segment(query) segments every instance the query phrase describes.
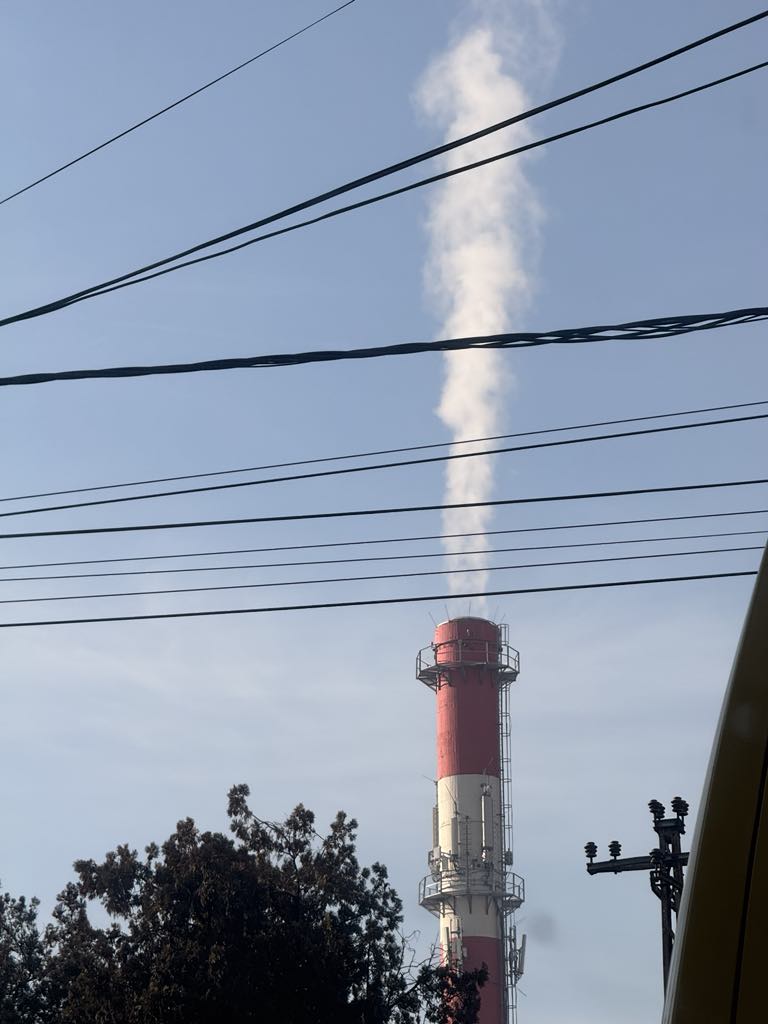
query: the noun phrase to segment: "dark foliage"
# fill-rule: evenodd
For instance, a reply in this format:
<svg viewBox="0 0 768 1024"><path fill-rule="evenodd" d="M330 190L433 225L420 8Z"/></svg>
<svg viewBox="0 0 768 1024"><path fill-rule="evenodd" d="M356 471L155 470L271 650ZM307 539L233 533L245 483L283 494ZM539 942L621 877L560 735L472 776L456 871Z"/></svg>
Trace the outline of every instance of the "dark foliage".
<svg viewBox="0 0 768 1024"><path fill-rule="evenodd" d="M282 1024L475 1024L485 970L460 974L431 963L418 965L400 930L402 903L388 882L385 866L360 867L355 855L355 822L340 812L324 837L315 832L313 813L299 805L283 824L262 821L248 808L248 787L238 785L228 794L232 836L199 831L191 819L182 820L162 847L148 846L143 857L125 845L107 854L102 864L89 860L75 863L78 880L64 888L42 940L36 926L35 906L5 896L0 919L0 1024L200 1024L278 1021ZM96 927L88 916L89 904L99 905L110 923Z"/></svg>
<svg viewBox="0 0 768 1024"><path fill-rule="evenodd" d="M15 899L8 894L0 893L0 1024L32 1024L42 1019L43 1005L41 986L45 956L36 921L38 904L36 900L28 902L23 898Z"/></svg>

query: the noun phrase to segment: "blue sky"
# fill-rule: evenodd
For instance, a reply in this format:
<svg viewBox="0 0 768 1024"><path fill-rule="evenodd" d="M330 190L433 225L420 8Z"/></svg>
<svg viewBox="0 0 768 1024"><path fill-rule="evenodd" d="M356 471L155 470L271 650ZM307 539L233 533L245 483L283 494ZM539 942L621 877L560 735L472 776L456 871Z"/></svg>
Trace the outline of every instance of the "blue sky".
<svg viewBox="0 0 768 1024"><path fill-rule="evenodd" d="M247 780L259 814L280 816L301 800L327 820L339 806L359 817L361 855L385 860L406 903L406 925L431 939L433 922L415 903L416 883L426 869L434 754L432 697L413 680L413 658L445 611L439 603L385 610L22 631L2 633L0 878L6 888L52 901L76 857L98 856L119 842L160 839L187 813L207 827L223 827L226 788ZM696 806L719 704L749 593L748 579L665 587L507 599L498 606L524 664L514 705L517 866L529 885L523 925L532 934L520 1019L536 1024L648 1020L659 1008L657 909L642 877L587 879L582 843L617 838L639 853L651 842L644 803L679 792ZM12 313L166 254L440 141L443 129L420 110L415 94L429 64L479 20L504 26L524 13L520 5L358 0L349 10L137 134L0 209L2 311ZM765 78L758 76L550 147L525 165L544 218L527 270L533 283L529 305L513 326L543 329L760 304L765 275ZM363 363L6 390L0 404L5 495L443 440L448 433L435 415L444 371L440 356ZM3 332L2 373L427 339L435 336L441 320L424 287L429 196L421 192ZM320 3L137 3L16 6L5 11L2 56L5 141L0 181L5 194L327 10ZM511 431L767 398L761 326L672 341L531 350L505 355L516 382L504 404L504 427ZM495 465L496 497L763 476L766 427L758 423L501 458ZM588 83L757 11L753 2L648 2L640 8L598 0L551 4L559 51L509 64L535 103ZM432 502L442 494L442 472L436 467L56 516L56 527ZM437 514L380 522L230 529L137 537L3 542L2 564L440 532ZM768 28L758 26L532 123L540 136L762 60ZM766 506L764 489L624 500L498 512L495 529ZM755 566L754 552L604 568L593 566L492 574L499 588ZM115 612L254 605L262 599L244 594L111 600ZM310 589L317 600L448 591L441 582L401 581ZM72 602L51 610L88 615L96 602ZM42 593L6 583L2 598ZM4 621L28 617L22 605L2 612ZM268 593L287 602L301 599L284 587ZM758 528L766 519L755 516L732 529ZM637 535L617 528L594 539Z"/></svg>

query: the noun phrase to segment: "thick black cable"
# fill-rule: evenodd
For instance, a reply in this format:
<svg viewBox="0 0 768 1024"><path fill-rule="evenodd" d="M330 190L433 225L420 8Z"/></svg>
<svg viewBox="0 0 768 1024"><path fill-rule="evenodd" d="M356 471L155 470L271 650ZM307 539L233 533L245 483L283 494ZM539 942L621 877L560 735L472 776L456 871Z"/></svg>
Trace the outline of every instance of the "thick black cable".
<svg viewBox="0 0 768 1024"><path fill-rule="evenodd" d="M289 551L395 544L435 540L442 541L452 539L597 528L606 526L631 525L712 518L735 517L768 514L767 509L743 510L728 512L705 513L611 521L517 528L458 533L340 541L306 544L280 545L252 548L224 549L200 552L183 552L167 554L56 561L40 563L25 563L0 566L0 571L71 566L155 561L185 558L196 558ZM686 538L710 536L745 535L765 531L741 531L737 533L692 535ZM308 562L291 564L321 564ZM575 546L592 546L586 543ZM552 545L553 548L568 545ZM346 559L329 561L352 561Z"/></svg>
<svg viewBox="0 0 768 1024"><path fill-rule="evenodd" d="M511 565L436 570L330 578L215 585L211 586L83 594L57 595L50 596L0 599L0 605L71 601L182 594L306 586L311 585L363 582L438 576L450 576L480 572L488 572L607 563L666 558L764 550L762 545L703 550L667 552L582 559L527 563Z"/></svg>
<svg viewBox="0 0 768 1024"><path fill-rule="evenodd" d="M127 481L122 482L0 497L0 503L4 503L124 488L223 476L239 475L247 473L342 461L441 448L446 448L539 435L565 432L631 423L747 408L768 405L768 399L665 413L599 421L475 438L413 445L390 449L383 449L267 464L223 470Z"/></svg>
<svg viewBox="0 0 768 1024"><path fill-rule="evenodd" d="M0 320L0 327L45 315L96 296L150 280L168 273L234 252L252 245L368 206L538 148L651 109L663 106L741 78L768 67L768 60L680 92L636 106L474 162L450 169L387 192L327 212L319 216L266 233L233 246L189 260L185 257L260 228L399 170L478 137L480 133L445 145L411 160L357 180L269 216L134 270L45 304ZM530 110L507 121L502 126L533 116Z"/></svg>
<svg viewBox="0 0 768 1024"><path fill-rule="evenodd" d="M160 590L129 590L103 594L61 594L43 597L14 597L0 599L0 604L38 604L44 601L89 601L98 598L127 597L150 597L167 594L201 594L216 591L271 589L277 587L308 587L326 583L368 583L379 580L410 580L422 577L448 577L475 572L500 572L515 569L533 569L567 565L596 565L603 562L623 562L644 561L650 558L680 558L692 555L719 555L745 551L763 551L763 545L754 545L750 547L726 548L712 548L708 550L686 551L656 551L643 555L615 555L605 558L577 558L553 562L526 562L514 565L483 565L476 568L442 569L427 569L416 572L387 572L351 577L335 577L318 580L280 580L256 583L221 584L209 587L177 587Z"/></svg>
<svg viewBox="0 0 768 1024"><path fill-rule="evenodd" d="M356 0L346 0L346 2L268 47L264 50L210 81L111 137L32 182L1 199L0 206L27 192L121 139L198 95L315 27L352 4Z"/></svg>
<svg viewBox="0 0 768 1024"><path fill-rule="evenodd" d="M766 536L768 529L724 532L663 537L639 538L558 544L532 545L460 551L444 551L345 558L259 563L217 566L198 566L177 568L128 570L12 577L0 577L0 583L31 582L58 580L72 580L191 573L218 572L331 565L418 560L438 558L469 557L527 551L543 551L671 542L681 540L752 536ZM484 566L478 567L461 570L466 572L482 571Z"/></svg>
<svg viewBox="0 0 768 1024"><path fill-rule="evenodd" d="M0 534L0 540L40 537L106 534L235 525L302 521L450 510L462 508L495 507L510 505L533 504L648 494L709 490L722 488L761 485L768 483L768 477L758 479L633 489L505 499L498 499L476 502L444 503L440 504L292 514L212 520L191 521L39 531L30 531Z"/></svg>
<svg viewBox="0 0 768 1024"><path fill-rule="evenodd" d="M10 629L40 626L73 625L117 622L159 620L254 614L393 605L438 601L442 603L447 599L455 600L575 591L593 590L667 583L684 582L756 576L756 571L745 571L605 582L465 593L388 598L251 608L211 609L196 611L131 615L55 620L43 620L20 622L0 622L0 629Z"/></svg>
<svg viewBox="0 0 768 1024"><path fill-rule="evenodd" d="M525 445L511 446L366 465L323 470L252 480L213 484L195 487L99 499L0 512L0 519L35 514L128 503L170 497L174 497L282 483L363 473L503 454L567 446L592 442L627 438L722 425L727 425L768 419L768 413L755 413L745 416L664 426L648 427L633 431L627 431L550 441L542 441Z"/></svg>
<svg viewBox="0 0 768 1024"><path fill-rule="evenodd" d="M758 306L717 313L668 317L628 322L622 324L563 329L549 332L520 332L423 342L411 342L343 350L321 350L205 360L185 363L112 367L32 373L0 377L0 386L26 386L55 382L92 379L114 379L241 369L282 367L345 360L354 360L450 351L524 348L555 344L579 344L606 341L626 341L657 340L709 330L768 320L768 306Z"/></svg>
<svg viewBox="0 0 768 1024"><path fill-rule="evenodd" d="M232 246L147 273L136 271L115 283L94 286L82 294L62 300L54 304L54 310L46 307L40 312L34 310L32 316L45 315L58 309L135 285L242 250L251 246L346 214L448 179L583 133L651 109L665 105L727 83L768 67L768 60L690 89L633 107L619 112L467 164L420 179L415 182L331 210L323 214L270 231ZM172 263L174 258L168 258L157 265ZM0 328L6 324L0 320Z"/></svg>

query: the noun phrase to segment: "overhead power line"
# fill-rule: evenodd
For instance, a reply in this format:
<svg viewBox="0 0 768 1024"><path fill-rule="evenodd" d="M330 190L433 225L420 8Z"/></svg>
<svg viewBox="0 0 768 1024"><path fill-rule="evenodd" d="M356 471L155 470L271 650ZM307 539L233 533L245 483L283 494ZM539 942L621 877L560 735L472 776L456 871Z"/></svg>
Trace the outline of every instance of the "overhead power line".
<svg viewBox="0 0 768 1024"><path fill-rule="evenodd" d="M0 386L25 386L61 381L93 379L112 379L227 370L281 367L346 360L354 360L460 350L513 349L559 344L569 345L608 341L630 341L657 340L742 324L765 321L768 317L768 306L757 306L716 313L673 316L626 322L621 324L561 329L547 332L517 332L424 342L412 342L339 350L320 350L216 359L182 363L98 368L31 373L0 377Z"/></svg>
<svg viewBox="0 0 768 1024"><path fill-rule="evenodd" d="M260 563L155 569L146 569L9 577L0 577L0 583L87 579L211 572L222 572L263 569L304 567L308 566L432 559L439 558L469 557L528 551L545 551L566 549L666 543L670 541L750 536L765 536L768 530L737 531L647 538L635 538L559 544L534 545L458 551L419 552L406 554ZM464 572L483 571L487 566L481 565L458 570Z"/></svg>
<svg viewBox="0 0 768 1024"><path fill-rule="evenodd" d="M490 572L606 563L740 552L763 551L763 545L747 546L690 551L658 552L647 554L530 563L472 568L446 569L314 579L271 581L251 583L213 585L200 587L175 588L113 592L90 594L49 595L41 597L7 598L0 600L0 605L71 601L215 592L306 586L311 585L364 582L427 577L464 575L474 572Z"/></svg>
<svg viewBox="0 0 768 1024"><path fill-rule="evenodd" d="M758 479L618 490L490 500L475 502L445 503L430 505L373 508L325 512L302 513L212 520L189 521L37 531L30 531L0 534L0 540L41 537L107 534L264 523L291 522L437 511L442 511L461 508L496 507L511 505L534 504L650 494L708 490L735 487L762 485L768 483L768 477Z"/></svg>
<svg viewBox="0 0 768 1024"><path fill-rule="evenodd" d="M356 1L346 0L346 2L278 41L255 55L162 108L56 168L37 179L18 189L0 200L0 206L38 186L137 130L233 75L332 17Z"/></svg>
<svg viewBox="0 0 768 1024"><path fill-rule="evenodd" d="M541 441L530 444L439 455L360 466L318 470L297 474L226 483L211 484L194 487L91 500L0 512L0 518L4 518L117 504L230 490L288 482L292 482L424 465L478 457L560 447L599 441L621 439L722 425L729 425L768 419L768 413L754 413L746 416L681 424L651 427L636 430L550 441Z"/></svg>
<svg viewBox="0 0 768 1024"><path fill-rule="evenodd" d="M188 266L193 266L317 223L403 195L418 188L454 177L531 151L549 144L679 100L768 68L768 59L756 65L677 93L647 102L594 121L513 148L504 152L432 175L358 202L334 209L318 216L267 232L234 246L188 260L184 259L188 255L210 248L224 241L252 231L263 225L280 220L297 211L326 201L330 194L309 201L291 209L271 216L213 239L125 273L120 276L25 311L0 319L0 328L39 316L43 316L79 302L146 282Z"/></svg>
<svg viewBox="0 0 768 1024"><path fill-rule="evenodd" d="M217 84L328 19L352 4L354 0L346 2L252 57L145 118L13 193L0 200L1 205L31 189L108 146ZM740 22L735 23L643 64L555 101L527 114L529 116L560 105L650 68L738 30L758 22L768 16L768 9ZM443 147L439 147L428 155L422 155L421 159L429 159L431 155L438 155L462 143L460 139ZM474 138L481 138L516 121L513 119L475 134Z"/></svg>
<svg viewBox="0 0 768 1024"><path fill-rule="evenodd" d="M79 487L0 497L0 503L5 503L124 488L224 476L343 461L442 448L446 448L526 437L654 420L725 411L768 405L768 400L737 403L617 419L598 421L474 438L417 444L402 447L311 458L230 469L126 481L115 483Z"/></svg>
<svg viewBox="0 0 768 1024"><path fill-rule="evenodd" d="M393 605L445 601L447 597L456 600L576 591L581 591L613 588L757 576L757 571L745 571L592 583L463 593L374 599L249 608L221 609L209 609L198 611L141 614L86 618L13 622L0 622L0 629L10 629L43 626L71 625L225 616Z"/></svg>
<svg viewBox="0 0 768 1024"><path fill-rule="evenodd" d="M183 254L177 254L152 265L160 268L147 273L148 267L131 272L114 281L94 286L80 293L21 315L21 320L43 315L76 303L141 283L242 250L256 244L353 212L506 159L526 153L651 109L666 105L733 81L768 67L768 60L677 93L624 110L619 112L452 169L437 173L403 186L342 206L308 219L261 234L232 246L179 262ZM216 243L208 242L189 250L193 252L208 248ZM0 328L7 322L0 320Z"/></svg>
<svg viewBox="0 0 768 1024"><path fill-rule="evenodd" d="M199 552L180 552L163 554L113 557L109 558L54 561L39 563L25 563L0 566L2 572L24 569L33 569L83 565L100 565L130 562L164 561L185 558L202 558L234 555L367 546L397 544L425 541L440 541L465 538L575 530L619 526L714 518L737 517L768 514L768 508L764 509L692 514L621 520L517 528L458 533L400 537L374 538L305 544L263 546L254 548L223 549ZM761 531L741 531L735 534L721 535L744 535ZM717 533L698 536L717 536ZM308 562L295 564L321 564ZM591 546L585 543L576 546ZM692 539L693 535L684 539ZM566 545L551 545L557 547Z"/></svg>
<svg viewBox="0 0 768 1024"><path fill-rule="evenodd" d="M768 16L768 9L759 13L618 74L542 104L537 107L438 146L417 155L351 180L301 202L173 254L72 294L3 319L0 327L36 316L41 316L95 295L110 291L129 283L133 279L148 280L159 274L151 272L190 256L337 198L351 191L420 164L576 99L630 77L714 40L756 23ZM341 208L314 219L277 232L281 233L381 201L409 190L513 156L549 143L641 112L729 82L767 67L767 62L724 77L601 119L475 163L433 176L351 206ZM273 232L266 236L211 254L214 258L274 236ZM169 269L177 269L201 260L192 260Z"/></svg>

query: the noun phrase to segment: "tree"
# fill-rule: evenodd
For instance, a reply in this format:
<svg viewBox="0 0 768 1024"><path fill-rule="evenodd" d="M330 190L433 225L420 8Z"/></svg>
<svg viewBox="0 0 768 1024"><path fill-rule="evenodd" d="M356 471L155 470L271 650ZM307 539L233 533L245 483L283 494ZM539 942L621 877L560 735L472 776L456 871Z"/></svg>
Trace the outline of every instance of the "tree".
<svg viewBox="0 0 768 1024"><path fill-rule="evenodd" d="M389 883L385 866L360 867L355 854L356 822L339 813L324 837L315 832L313 813L299 805L283 823L263 822L248 807L249 788L240 785L229 793L230 836L198 830L191 818L183 820L161 848L150 844L143 857L121 845L100 863L89 860L75 863L78 880L63 890L46 933L45 986L53 1024L210 1024L224 1020L238 1024L256 1021L284 1024L474 1024L487 971L460 974L432 963L417 965L401 931L402 903ZM95 927L88 918L88 904L98 903L112 921L104 928Z"/></svg>
<svg viewBox="0 0 768 1024"><path fill-rule="evenodd" d="M43 973L44 950L37 924L38 901L34 899L28 902L23 897L16 899L7 893L0 893L0 1024L34 1024L42 1018L43 1002L41 991L41 980Z"/></svg>

